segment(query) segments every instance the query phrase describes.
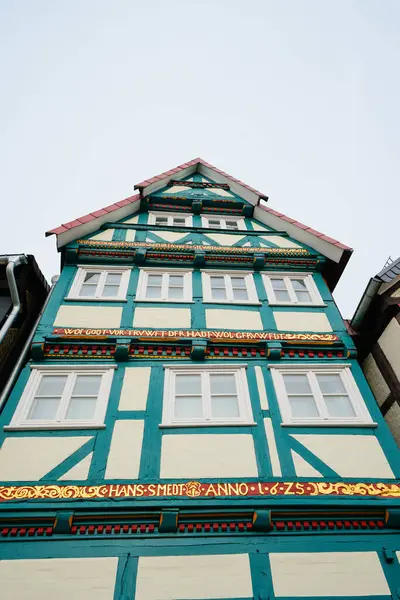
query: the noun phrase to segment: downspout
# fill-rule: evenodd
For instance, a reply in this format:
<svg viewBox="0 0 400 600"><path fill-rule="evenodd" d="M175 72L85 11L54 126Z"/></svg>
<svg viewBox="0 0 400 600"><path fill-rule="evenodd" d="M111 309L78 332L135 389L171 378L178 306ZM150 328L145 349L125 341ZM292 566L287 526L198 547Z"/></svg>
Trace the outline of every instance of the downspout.
<svg viewBox="0 0 400 600"><path fill-rule="evenodd" d="M52 285L46 299L40 312L19 356L7 382L0 396L0 414L1 414L9 394L23 366L30 349L31 344L36 331L43 314L47 306L59 276L56 275L52 277Z"/></svg>
<svg viewBox="0 0 400 600"><path fill-rule="evenodd" d="M15 268L20 265L28 263L27 259L25 255L17 255L13 256L1 257L1 262L6 262L6 275L10 291L11 298L13 305L13 307L8 317L0 330L0 344L1 344L16 318L21 308L21 299L20 301L15 275Z"/></svg>

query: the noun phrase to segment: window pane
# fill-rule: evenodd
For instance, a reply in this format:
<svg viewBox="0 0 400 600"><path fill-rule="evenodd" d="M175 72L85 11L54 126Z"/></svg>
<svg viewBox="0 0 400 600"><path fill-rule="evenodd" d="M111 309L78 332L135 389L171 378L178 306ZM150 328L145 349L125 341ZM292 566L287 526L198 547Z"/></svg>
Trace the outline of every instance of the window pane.
<svg viewBox="0 0 400 600"><path fill-rule="evenodd" d="M174 413L176 418L197 418L203 416L202 401L201 396L180 396L175 398L175 404Z"/></svg>
<svg viewBox="0 0 400 600"><path fill-rule="evenodd" d="M232 287L236 289L237 288L246 289L246 285L245 278L243 277L231 277Z"/></svg>
<svg viewBox="0 0 400 600"><path fill-rule="evenodd" d="M238 225L237 222L226 222L226 228L229 229L238 229Z"/></svg>
<svg viewBox="0 0 400 600"><path fill-rule="evenodd" d="M286 290L285 280L278 278L272 278L271 281L273 290L275 291L278 290Z"/></svg>
<svg viewBox="0 0 400 600"><path fill-rule="evenodd" d="M211 394L236 394L236 383L234 374L210 374L210 380Z"/></svg>
<svg viewBox="0 0 400 600"><path fill-rule="evenodd" d="M167 217L156 217L155 222L155 224L161 225L162 224L167 224L168 222L168 221Z"/></svg>
<svg viewBox="0 0 400 600"><path fill-rule="evenodd" d="M341 396L323 396L328 410L329 415L332 417L352 417L356 416L352 405L347 395Z"/></svg>
<svg viewBox="0 0 400 600"><path fill-rule="evenodd" d="M98 395L100 387L102 376L100 375L78 375L76 379L72 395L74 396L81 395Z"/></svg>
<svg viewBox="0 0 400 600"><path fill-rule="evenodd" d="M183 218L174 218L173 221L174 225L185 225L185 219Z"/></svg>
<svg viewBox="0 0 400 600"><path fill-rule="evenodd" d="M209 227L220 228L220 221L218 220L209 220L208 223Z"/></svg>
<svg viewBox="0 0 400 600"><path fill-rule="evenodd" d="M89 297L94 297L96 292L96 285L83 284L81 287L79 294L80 296Z"/></svg>
<svg viewBox="0 0 400 600"><path fill-rule="evenodd" d="M291 408L293 417L319 417L318 411L312 396L289 396L289 401Z"/></svg>
<svg viewBox="0 0 400 600"><path fill-rule="evenodd" d="M225 288L225 284L224 279L223 277L213 276L211 276L210 279L212 288Z"/></svg>
<svg viewBox="0 0 400 600"><path fill-rule="evenodd" d="M85 398L75 397L71 399L67 412L66 419L69 420L77 419L81 420L88 420L93 419L95 412L97 398Z"/></svg>
<svg viewBox="0 0 400 600"><path fill-rule="evenodd" d="M176 394L201 394L201 374L190 374L186 375L182 374L177 374L175 378L175 386Z"/></svg>
<svg viewBox="0 0 400 600"><path fill-rule="evenodd" d="M58 409L61 398L57 397L52 398L48 397L49 398L36 398L33 403L28 419L31 420L54 420Z"/></svg>
<svg viewBox="0 0 400 600"><path fill-rule="evenodd" d="M53 396L62 395L67 379L67 375L43 375L42 377L35 396Z"/></svg>
<svg viewBox="0 0 400 600"><path fill-rule="evenodd" d="M169 285L172 286L177 287L175 286L183 287L183 275L170 275L169 278Z"/></svg>
<svg viewBox="0 0 400 600"><path fill-rule="evenodd" d="M121 280L122 274L118 273L108 273L106 279L106 284L117 285L119 285Z"/></svg>
<svg viewBox="0 0 400 600"><path fill-rule="evenodd" d="M168 297L171 299L182 299L184 296L183 292L183 288L179 287L170 287L168 293Z"/></svg>
<svg viewBox="0 0 400 600"><path fill-rule="evenodd" d="M297 291L296 294L297 300L300 302L309 302L311 301L311 297L309 293L307 291L301 292Z"/></svg>
<svg viewBox="0 0 400 600"><path fill-rule="evenodd" d="M287 393L290 394L311 394L311 390L309 384L306 374L284 374L283 377Z"/></svg>
<svg viewBox="0 0 400 600"><path fill-rule="evenodd" d="M148 274L148 285L151 286L161 286L162 282L162 275L150 274Z"/></svg>
<svg viewBox="0 0 400 600"><path fill-rule="evenodd" d="M117 297L118 295L119 290L119 286L117 285L105 285L103 291L102 296L105 297Z"/></svg>
<svg viewBox="0 0 400 600"><path fill-rule="evenodd" d="M316 376L321 390L323 394L347 394L339 374L317 374Z"/></svg>
<svg viewBox="0 0 400 600"><path fill-rule="evenodd" d="M146 298L161 298L161 286L158 287L154 286L148 286L147 289L146 294Z"/></svg>
<svg viewBox="0 0 400 600"><path fill-rule="evenodd" d="M284 302L288 302L290 301L290 297L288 292L286 291L275 291L275 296L277 301Z"/></svg>
<svg viewBox="0 0 400 600"><path fill-rule="evenodd" d="M87 283L97 284L99 281L100 277L100 273L98 272L87 272L85 276L84 282Z"/></svg>
<svg viewBox="0 0 400 600"><path fill-rule="evenodd" d="M238 400L236 396L214 396L211 398L212 412L212 417L224 417L229 418L239 417L240 415L239 411Z"/></svg>
<svg viewBox="0 0 400 600"><path fill-rule="evenodd" d="M244 289L233 289L233 296L235 300L248 300L248 295L246 290Z"/></svg>
<svg viewBox="0 0 400 600"><path fill-rule="evenodd" d="M223 300L227 299L226 292L224 289L212 289L212 299L219 300Z"/></svg>
<svg viewBox="0 0 400 600"><path fill-rule="evenodd" d="M307 287L304 279L291 279L292 284L295 291L307 291Z"/></svg>

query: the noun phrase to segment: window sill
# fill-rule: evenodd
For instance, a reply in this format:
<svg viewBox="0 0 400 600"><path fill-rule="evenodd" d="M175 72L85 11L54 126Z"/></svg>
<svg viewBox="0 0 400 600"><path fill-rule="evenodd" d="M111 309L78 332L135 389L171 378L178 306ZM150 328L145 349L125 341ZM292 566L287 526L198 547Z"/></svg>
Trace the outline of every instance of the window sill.
<svg viewBox="0 0 400 600"><path fill-rule="evenodd" d="M36 424L34 425L8 425L3 427L3 431L43 431L62 430L103 429L107 428L105 424L72 424L66 425L56 424L52 425L48 424L44 425Z"/></svg>
<svg viewBox="0 0 400 600"><path fill-rule="evenodd" d="M75 297L65 297L63 302L127 302L127 298L97 298Z"/></svg>
<svg viewBox="0 0 400 600"><path fill-rule="evenodd" d="M225 301L220 301L205 299L202 300L203 304L214 304L238 306L260 306L263 304L260 302L245 302Z"/></svg>
<svg viewBox="0 0 400 600"><path fill-rule="evenodd" d="M182 428L187 428L192 427L190 428L203 427L244 427L255 426L258 424L255 422L239 422L235 423L229 422L230 423L223 422L219 423L201 422L196 423L192 423L166 424L162 423L157 426L161 429Z"/></svg>
<svg viewBox="0 0 400 600"><path fill-rule="evenodd" d="M379 425L375 422L353 422L323 421L318 422L282 422L280 427L341 427L345 428L354 427L371 428L375 428Z"/></svg>
<svg viewBox="0 0 400 600"><path fill-rule="evenodd" d="M309 307L314 307L316 308L327 307L327 303L303 303L281 302L271 301L267 303L270 305L268 306L272 306L281 307L279 306L286 307L300 308L304 307L306 308Z"/></svg>
<svg viewBox="0 0 400 600"><path fill-rule="evenodd" d="M140 303L150 303L165 304L169 303L174 304L185 304L196 303L192 300L183 300L161 299L139 299L135 298L133 302Z"/></svg>

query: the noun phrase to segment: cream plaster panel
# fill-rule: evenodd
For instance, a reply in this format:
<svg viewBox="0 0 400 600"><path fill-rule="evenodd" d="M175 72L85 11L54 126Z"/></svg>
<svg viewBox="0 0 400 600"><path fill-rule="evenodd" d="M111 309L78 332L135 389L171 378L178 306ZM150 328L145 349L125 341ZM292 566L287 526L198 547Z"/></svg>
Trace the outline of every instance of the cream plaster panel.
<svg viewBox="0 0 400 600"><path fill-rule="evenodd" d="M161 478L196 478L219 477L257 477L258 473L252 435L244 434L193 434L188 435L184 434L168 435L163 435L162 440L161 467Z"/></svg>
<svg viewBox="0 0 400 600"><path fill-rule="evenodd" d="M400 449L400 408L399 403L395 402L388 411L385 415L385 420L389 427L394 439L399 447Z"/></svg>
<svg viewBox="0 0 400 600"><path fill-rule="evenodd" d="M394 476L380 445L376 437L371 435L352 435L341 434L337 435L309 434L297 434L292 436L301 443L342 477L360 477L383 478L393 478Z"/></svg>
<svg viewBox="0 0 400 600"><path fill-rule="evenodd" d="M323 332L329 332L333 330L328 319L325 313L305 312L282 312L274 311L273 314L276 324L278 330L288 331Z"/></svg>
<svg viewBox="0 0 400 600"><path fill-rule="evenodd" d="M390 595L390 591L378 556L376 552L349 552L305 553L273 553L269 555L270 559L274 591L277 597L285 596L300 597L309 596L313 597L322 596L359 596Z"/></svg>
<svg viewBox="0 0 400 600"><path fill-rule="evenodd" d="M235 235L225 234L206 234L208 238L223 246L232 246L245 238L246 236Z"/></svg>
<svg viewBox="0 0 400 600"><path fill-rule="evenodd" d="M63 475L63 476L59 477L59 480L85 480L87 479L93 455L93 452L92 452Z"/></svg>
<svg viewBox="0 0 400 600"><path fill-rule="evenodd" d="M302 248L302 246L292 241L287 238L280 236L261 236L262 238L263 239L267 241L272 243L281 248Z"/></svg>
<svg viewBox="0 0 400 600"><path fill-rule="evenodd" d="M266 434L272 468L272 472L273 476L280 477L282 476L282 474L280 462L276 444L274 432L271 419L269 418L265 418L264 421L265 432Z"/></svg>
<svg viewBox="0 0 400 600"><path fill-rule="evenodd" d="M93 240L108 241L112 241L113 236L115 229L106 229L98 234L91 237L89 239Z"/></svg>
<svg viewBox="0 0 400 600"><path fill-rule="evenodd" d="M156 235L164 240L169 243L174 243L183 238L187 236L187 232L159 231L149 231L149 233ZM155 243L160 243L158 242L152 242Z"/></svg>
<svg viewBox="0 0 400 600"><path fill-rule="evenodd" d="M213 194L220 196L228 197L232 198L234 196L228 191L223 189L217 188L207 190L209 191Z"/></svg>
<svg viewBox="0 0 400 600"><path fill-rule="evenodd" d="M124 223L129 224L136 224L138 223L139 215L134 216L124 221Z"/></svg>
<svg viewBox="0 0 400 600"><path fill-rule="evenodd" d="M126 236L125 241L129 242L133 242L135 240L136 234L137 233L136 230L127 230L126 232Z"/></svg>
<svg viewBox="0 0 400 600"><path fill-rule="evenodd" d="M268 410L269 408L266 390L264 376L263 378L262 368L259 366L255 366L255 372L257 384L258 392L259 393L261 409L264 410Z"/></svg>
<svg viewBox="0 0 400 600"><path fill-rule="evenodd" d="M103 306L61 305L58 311L54 322L54 326L65 327L101 328L119 328L121 323L122 311L122 307L110 306Z"/></svg>
<svg viewBox="0 0 400 600"><path fill-rule="evenodd" d="M222 329L245 330L262 330L263 327L260 315L258 311L235 310L223 309L206 309L206 327L212 329Z"/></svg>
<svg viewBox="0 0 400 600"><path fill-rule="evenodd" d="M191 322L191 310L188 308L171 308L137 307L134 314L133 327L170 328L180 327L185 328L190 328Z"/></svg>
<svg viewBox="0 0 400 600"><path fill-rule="evenodd" d="M265 226L261 226L261 225L254 221L252 221L253 229L256 231L268 231L269 229L269 228Z"/></svg>
<svg viewBox="0 0 400 600"><path fill-rule="evenodd" d="M135 600L176 600L212 598L230 598L253 597L252 585L249 559L247 554L231 554L227 555L173 556L147 557L139 557Z"/></svg>
<svg viewBox="0 0 400 600"><path fill-rule="evenodd" d="M119 410L145 410L148 395L151 367L139 367L135 368L131 367L126 367L125 370L122 388L119 403Z"/></svg>
<svg viewBox="0 0 400 600"><path fill-rule="evenodd" d="M173 186L169 188L165 191L162 193L165 195L170 195L181 192L189 190L191 190L191 187L189 186L180 186L176 185L178 186Z"/></svg>
<svg viewBox="0 0 400 600"><path fill-rule="evenodd" d="M392 318L385 330L378 340L378 342L387 359L392 367L398 379L400 379L400 354L399 350L400 344L400 323L394 318Z"/></svg>
<svg viewBox="0 0 400 600"><path fill-rule="evenodd" d="M387 384L372 355L373 354L369 354L364 361L362 367L366 378L373 392L379 406L381 406L386 399L390 393L390 389Z"/></svg>
<svg viewBox="0 0 400 600"><path fill-rule="evenodd" d="M295 469L296 475L300 477L322 477L321 473L313 467L295 451L291 450L293 460Z"/></svg>
<svg viewBox="0 0 400 600"><path fill-rule="evenodd" d="M105 477L107 479L136 479L138 478L142 447L143 434L144 424L144 420L117 420L114 426L111 443L110 451L108 456Z"/></svg>
<svg viewBox="0 0 400 600"><path fill-rule="evenodd" d="M118 561L118 557L82 558L73 558L28 559L20 560L0 560L0 579L5 598L12 600L52 600L56 598L60 600L87 600L92 597L98 600L113 600Z"/></svg>
<svg viewBox="0 0 400 600"><path fill-rule="evenodd" d="M6 437L0 451L0 480L9 481L19 481L23 480L32 481L37 481L62 462L91 438L89 437L47 437Z"/></svg>

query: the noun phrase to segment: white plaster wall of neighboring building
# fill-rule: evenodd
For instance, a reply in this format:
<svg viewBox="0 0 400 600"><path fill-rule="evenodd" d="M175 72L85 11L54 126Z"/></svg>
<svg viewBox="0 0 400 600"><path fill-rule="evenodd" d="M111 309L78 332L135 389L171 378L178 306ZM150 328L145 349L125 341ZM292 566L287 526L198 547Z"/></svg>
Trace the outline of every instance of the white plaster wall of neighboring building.
<svg viewBox="0 0 400 600"><path fill-rule="evenodd" d="M387 384L372 355L373 354L369 354L364 361L362 365L363 371L367 380L376 399L380 407L390 394L390 389Z"/></svg>
<svg viewBox="0 0 400 600"><path fill-rule="evenodd" d="M9 600L65 600L69 599L78 600L113 600L118 562L118 557L108 557L90 558L81 557L77 558L21 559L0 561L0 578L3 598Z"/></svg>
<svg viewBox="0 0 400 600"><path fill-rule="evenodd" d="M100 328L119 328L121 324L122 312L122 307L110 306L93 306L71 305L61 305L58 311L54 322L54 326L65 327Z"/></svg>
<svg viewBox="0 0 400 600"><path fill-rule="evenodd" d="M67 437L61 436L53 437L49 435L49 437L6 437L0 450L0 480L7 481L38 481L62 462L91 438L84 436Z"/></svg>
<svg viewBox="0 0 400 600"><path fill-rule="evenodd" d="M253 598L253 593L249 559L247 554L240 554L216 555L139 557L135 600L174 600L229 598Z"/></svg>
<svg viewBox="0 0 400 600"><path fill-rule="evenodd" d="M219 309L205 309L206 323L206 327L212 329L253 330L262 330L263 328L261 317L259 311L239 310L231 310L227 308L223 308Z"/></svg>
<svg viewBox="0 0 400 600"><path fill-rule="evenodd" d="M387 412L384 417L386 422L391 430L392 435L400 449L400 407L398 403L394 401L394 403Z"/></svg>
<svg viewBox="0 0 400 600"><path fill-rule="evenodd" d="M144 424L144 420L117 420L114 425L110 450L108 455L105 476L106 479L138 479L142 447Z"/></svg>
<svg viewBox="0 0 400 600"><path fill-rule="evenodd" d="M287 331L321 332L329 332L333 330L328 319L325 313L307 311L289 312L283 312L273 311L273 314L276 324L278 330Z"/></svg>
<svg viewBox="0 0 400 600"><path fill-rule="evenodd" d="M293 437L306 447L329 467L335 471L341 477L349 477L394 478L394 475L377 438L373 435L362 435L340 434L336 435L312 434L293 434Z"/></svg>
<svg viewBox="0 0 400 600"><path fill-rule="evenodd" d="M177 478L258 477L258 472L254 447L253 436L246 434L193 434L188 435L184 434L168 435L163 435L162 441L161 464L161 478Z"/></svg>
<svg viewBox="0 0 400 600"><path fill-rule="evenodd" d="M151 372L151 367L126 367L125 369L122 388L118 407L120 411L141 410L145 410L146 406L149 387L150 376Z"/></svg>
<svg viewBox="0 0 400 600"><path fill-rule="evenodd" d="M362 596L391 595L377 552L350 552L280 553L270 553L270 560L275 597L303 597Z"/></svg>
<svg viewBox="0 0 400 600"><path fill-rule="evenodd" d="M386 357L397 377L400 381L400 323L393 317L378 340L379 345L384 353Z"/></svg>
<svg viewBox="0 0 400 600"><path fill-rule="evenodd" d="M190 328L191 324L191 310L188 308L140 307L136 307L134 315L133 324L134 327L167 328Z"/></svg>

